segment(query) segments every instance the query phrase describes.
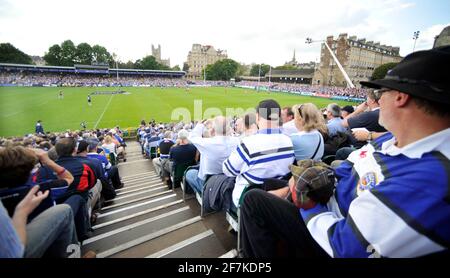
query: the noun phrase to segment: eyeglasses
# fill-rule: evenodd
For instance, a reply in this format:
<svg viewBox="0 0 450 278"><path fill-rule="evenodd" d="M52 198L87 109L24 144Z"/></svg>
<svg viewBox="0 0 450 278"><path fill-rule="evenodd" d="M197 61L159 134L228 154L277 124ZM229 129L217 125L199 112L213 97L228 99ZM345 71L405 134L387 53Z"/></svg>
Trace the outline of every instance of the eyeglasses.
<svg viewBox="0 0 450 278"><path fill-rule="evenodd" d="M382 89L374 90L374 93L379 95L380 97L381 95L382 94L386 92L391 91L394 89L384 88L380 88Z"/></svg>

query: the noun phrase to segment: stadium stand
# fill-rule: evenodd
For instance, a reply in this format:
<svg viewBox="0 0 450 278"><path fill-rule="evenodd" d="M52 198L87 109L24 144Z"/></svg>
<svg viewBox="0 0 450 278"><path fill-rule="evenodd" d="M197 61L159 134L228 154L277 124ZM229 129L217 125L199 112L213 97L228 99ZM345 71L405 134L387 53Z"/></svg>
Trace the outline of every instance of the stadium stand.
<svg viewBox="0 0 450 278"><path fill-rule="evenodd" d="M377 101L381 110L370 120L383 123L388 131L346 129L345 136L368 143L363 146L350 146L356 148L345 161L331 163L321 145L344 146L341 132L330 134L324 117L313 104L297 104L290 108L294 111L293 123L298 132L287 136L281 127L292 118L281 119L281 107L275 100L265 100L257 104L256 124L259 128L248 133L238 126L244 119L218 117L190 123L142 123L136 131L138 141L124 143L120 128L78 132L49 133L0 140L0 176L2 203L8 208L1 210L0 220L14 238L0 245L0 257L42 256L54 240L50 240L35 253L27 253L29 246L22 246L11 222L15 205L21 209L30 198L45 199L42 193L21 193L23 200L5 201L12 191L41 182L43 168L47 170L46 180L61 181L67 189L63 197L51 196L40 215L30 215L34 208L27 210L26 216L35 217L30 224L51 213L70 220L54 226L67 231L65 241L74 242L74 232L81 243L79 256L94 251L97 257L267 257L289 256L308 257L416 257L449 253L450 217L448 184L450 147L449 94L449 81L444 70L450 62L450 47L416 52L408 56L383 79L365 83L376 90L367 93L378 95L376 101L361 104L352 112L357 114L375 110L372 106ZM114 153L120 147L126 147L126 161L119 161L120 183L115 179L115 197L106 197L105 172L109 165L106 157L95 163L75 154L85 152L86 145L100 154L107 149ZM80 232L86 210L90 229L86 237ZM330 121L340 116L337 109L329 107L326 117ZM312 136L318 139L309 145L297 139L302 136ZM184 170L181 188L175 188L175 182ZM24 146L46 150L34 154ZM79 195L78 203L65 199ZM101 187L93 194L85 194L97 186ZM170 185L166 175L172 175L174 182ZM152 158L160 163L156 172ZM100 194L97 202L88 196ZM43 166L35 170L39 158ZM185 195L193 193L197 197L189 199ZM54 163L47 157L53 157L56 149L56 156ZM17 153L21 154L15 160L10 157ZM68 256L60 252L51 255ZM422 67L429 70L414 70Z"/></svg>

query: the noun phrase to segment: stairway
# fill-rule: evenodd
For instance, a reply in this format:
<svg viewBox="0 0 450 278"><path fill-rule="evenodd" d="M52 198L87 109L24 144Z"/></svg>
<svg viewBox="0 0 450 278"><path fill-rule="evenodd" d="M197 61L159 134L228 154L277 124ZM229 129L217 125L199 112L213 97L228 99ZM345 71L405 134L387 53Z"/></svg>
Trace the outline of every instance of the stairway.
<svg viewBox="0 0 450 278"><path fill-rule="evenodd" d="M223 213L217 213L201 218L199 204L193 199L183 202L180 188L172 190L162 183L154 170L151 160L143 159L140 146L137 142L129 141L127 149L127 162L118 163L119 171L125 186L117 192L116 199L104 203L96 222L93 226L93 235L82 243L82 252L89 250L96 251L97 257L128 258L199 258L230 257L235 256L236 236L228 232L228 226Z"/></svg>

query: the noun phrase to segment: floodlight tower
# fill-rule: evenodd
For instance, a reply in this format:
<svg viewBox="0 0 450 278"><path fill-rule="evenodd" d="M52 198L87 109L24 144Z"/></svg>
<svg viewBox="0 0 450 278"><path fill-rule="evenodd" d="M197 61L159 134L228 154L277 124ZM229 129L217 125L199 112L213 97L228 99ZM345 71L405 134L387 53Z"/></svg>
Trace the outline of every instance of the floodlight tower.
<svg viewBox="0 0 450 278"><path fill-rule="evenodd" d="M416 31L415 33L414 31L413 38L414 42L413 53L415 50L416 44L418 37L419 39L420 31Z"/></svg>
<svg viewBox="0 0 450 278"><path fill-rule="evenodd" d="M259 92L260 85L261 73L261 64L260 62L259 67L258 79L257 92Z"/></svg>
<svg viewBox="0 0 450 278"><path fill-rule="evenodd" d="M319 42L324 43L324 44L328 50L332 57L334 61L338 66L338 67L343 75L347 83L347 86L351 88L355 88L355 86L351 80L350 79L348 75L345 71L341 64L338 60L334 53L328 45L326 41L324 40L320 40L316 41L311 39L312 38L307 38L305 43L308 44Z"/></svg>

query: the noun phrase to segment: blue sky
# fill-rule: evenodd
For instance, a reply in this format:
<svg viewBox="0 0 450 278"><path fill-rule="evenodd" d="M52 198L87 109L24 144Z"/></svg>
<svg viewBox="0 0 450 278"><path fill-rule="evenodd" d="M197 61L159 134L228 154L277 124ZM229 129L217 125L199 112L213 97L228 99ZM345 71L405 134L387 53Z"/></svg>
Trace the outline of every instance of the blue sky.
<svg viewBox="0 0 450 278"><path fill-rule="evenodd" d="M42 56L52 44L59 43L67 39L72 39L76 45L82 42L104 45L110 52L116 53L122 61L135 60L151 53L151 44L162 44L162 58L170 58L172 67L176 64L181 65L185 61L193 43L212 45L216 48L227 50L228 56L236 61L247 64L264 62L276 66L290 60L295 48L299 62L318 61L320 54L320 44L305 45L306 36L318 40L324 39L329 35L338 36L340 32L388 45L399 46L403 57L412 51L414 42L412 38L414 31L420 30L421 34L415 50L431 48L434 37L446 26L450 25L450 0L334 0L234 0L222 1L200 0L182 0L160 1L136 0L129 1L115 0L79 0L75 1L29 0L0 0L0 42L10 42L28 54Z"/></svg>

